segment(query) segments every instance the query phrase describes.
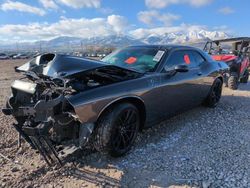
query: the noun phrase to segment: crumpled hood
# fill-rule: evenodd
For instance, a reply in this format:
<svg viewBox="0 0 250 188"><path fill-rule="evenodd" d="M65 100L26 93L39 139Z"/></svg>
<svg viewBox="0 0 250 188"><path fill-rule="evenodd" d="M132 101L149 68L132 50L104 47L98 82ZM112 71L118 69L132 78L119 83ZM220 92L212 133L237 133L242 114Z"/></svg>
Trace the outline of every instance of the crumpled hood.
<svg viewBox="0 0 250 188"><path fill-rule="evenodd" d="M236 57L238 56L232 55L226 55L222 54L224 55L213 55L212 58L216 61L220 61L227 62L232 61L238 58Z"/></svg>
<svg viewBox="0 0 250 188"><path fill-rule="evenodd" d="M26 72L30 71L34 72L38 74L42 74L46 76L55 77L68 77L78 73L84 72L97 69L102 67L106 68L107 67L116 68L121 70L125 69L120 67L109 65L97 60L93 60L65 55L53 54L44 54L33 59L27 63L15 69L18 71L21 71Z"/></svg>

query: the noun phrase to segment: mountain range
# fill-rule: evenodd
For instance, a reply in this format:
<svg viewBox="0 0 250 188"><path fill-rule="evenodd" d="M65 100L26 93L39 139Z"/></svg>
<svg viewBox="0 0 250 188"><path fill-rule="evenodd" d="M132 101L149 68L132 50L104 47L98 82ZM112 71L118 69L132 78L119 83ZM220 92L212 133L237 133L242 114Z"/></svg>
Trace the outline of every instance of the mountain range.
<svg viewBox="0 0 250 188"><path fill-rule="evenodd" d="M198 44L203 43L208 40L227 38L232 37L225 32L217 31L210 31L202 30L198 31L194 30L194 31L181 32L171 33L166 33L161 35L157 34L151 34L145 37L140 38L136 36L132 37L127 35L115 35L100 37L85 38L64 36L57 37L53 39L45 41L45 40L41 41L29 42L21 42L13 44L0 43L0 48L5 49L13 49L17 48L26 49L37 49L42 48L48 50L61 50L78 49L83 48L90 45L96 46L100 46L119 47L131 45L156 44Z"/></svg>
<svg viewBox="0 0 250 188"><path fill-rule="evenodd" d="M142 41L147 44L170 44L168 43L175 44L187 44L192 43L203 42L209 40L221 39L231 37L227 33L218 31L209 31L201 30L199 31L191 31L185 32L167 33L162 35L152 34L144 38L141 38L141 42Z"/></svg>

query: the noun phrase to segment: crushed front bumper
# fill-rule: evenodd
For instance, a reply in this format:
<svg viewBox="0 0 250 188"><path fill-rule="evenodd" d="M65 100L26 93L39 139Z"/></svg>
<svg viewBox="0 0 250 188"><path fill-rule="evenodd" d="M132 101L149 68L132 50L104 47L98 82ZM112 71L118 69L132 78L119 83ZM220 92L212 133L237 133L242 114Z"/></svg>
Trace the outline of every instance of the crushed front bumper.
<svg viewBox="0 0 250 188"><path fill-rule="evenodd" d="M49 100L41 99L34 103L32 97L37 94L35 93L36 87L34 84L25 82L15 82L12 86L12 95L7 102L6 107L1 110L6 115L12 115L18 121L13 125L19 134L19 135L27 141L33 149L38 150L49 166L60 163L62 166L62 159L65 159L81 149L85 149L86 144L90 137L94 128L94 123L81 123L78 118L74 113L74 108L70 104L67 98L63 94L54 96L54 98L49 97ZM68 141L62 142L54 139L53 131L57 131L58 125L60 130L69 130L64 128L66 126L70 127L70 130L64 132L72 132L73 136L67 137ZM62 116L70 118L70 121L60 121ZM57 135L61 136L60 131ZM72 121L73 124L67 123Z"/></svg>
<svg viewBox="0 0 250 188"><path fill-rule="evenodd" d="M55 109L59 105L64 101L64 95L60 95L56 98L48 101L43 100L39 100L35 105L26 106L12 107L13 95L7 102L7 106L1 110L6 115L10 115L14 116L18 122L13 125L22 138L24 138L30 145L33 149L37 149L43 157L48 165L50 166L53 164L58 163L62 165L62 161L59 157L59 152L54 146L49 138L49 129L52 127ZM19 122L18 119L27 117L32 117L32 120L38 124L35 126L30 126L23 122Z"/></svg>

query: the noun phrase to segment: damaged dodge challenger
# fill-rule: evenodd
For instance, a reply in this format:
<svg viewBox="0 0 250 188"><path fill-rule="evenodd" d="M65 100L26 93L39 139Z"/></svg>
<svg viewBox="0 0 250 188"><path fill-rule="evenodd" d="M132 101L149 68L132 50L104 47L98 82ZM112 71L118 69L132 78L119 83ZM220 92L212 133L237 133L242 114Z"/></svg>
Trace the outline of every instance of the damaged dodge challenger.
<svg viewBox="0 0 250 188"><path fill-rule="evenodd" d="M137 135L140 130L158 123L163 120L201 104L210 107L215 107L220 100L224 75L228 70L228 66L223 62L215 62L205 52L192 47L169 45L147 45L143 46L132 46L120 49L110 54L100 61L58 54L43 54L14 69L23 74L22 78L13 82L11 86L12 93L2 111L6 115L12 115L16 121L13 125L23 139L27 141L33 149L38 150L48 164L53 164L58 160L61 164L61 159L69 148L74 148L83 152L88 147L98 151L107 153L115 157L121 156L129 151L134 143Z"/></svg>

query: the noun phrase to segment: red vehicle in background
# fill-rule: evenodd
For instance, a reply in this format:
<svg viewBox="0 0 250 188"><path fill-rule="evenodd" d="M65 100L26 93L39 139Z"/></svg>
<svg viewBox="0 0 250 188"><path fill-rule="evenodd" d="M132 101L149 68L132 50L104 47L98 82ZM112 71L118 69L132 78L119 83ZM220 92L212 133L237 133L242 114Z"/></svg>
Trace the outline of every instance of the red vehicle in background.
<svg viewBox="0 0 250 188"><path fill-rule="evenodd" d="M220 40L208 41L205 46L204 49L207 53L211 55L214 60L218 61L222 61L226 63L227 63L230 68L229 74L226 77L226 81L225 79L226 86L227 86L235 91L238 87L239 83L247 83L249 78L250 56L250 38L248 37L243 37L239 38L232 38Z"/></svg>

